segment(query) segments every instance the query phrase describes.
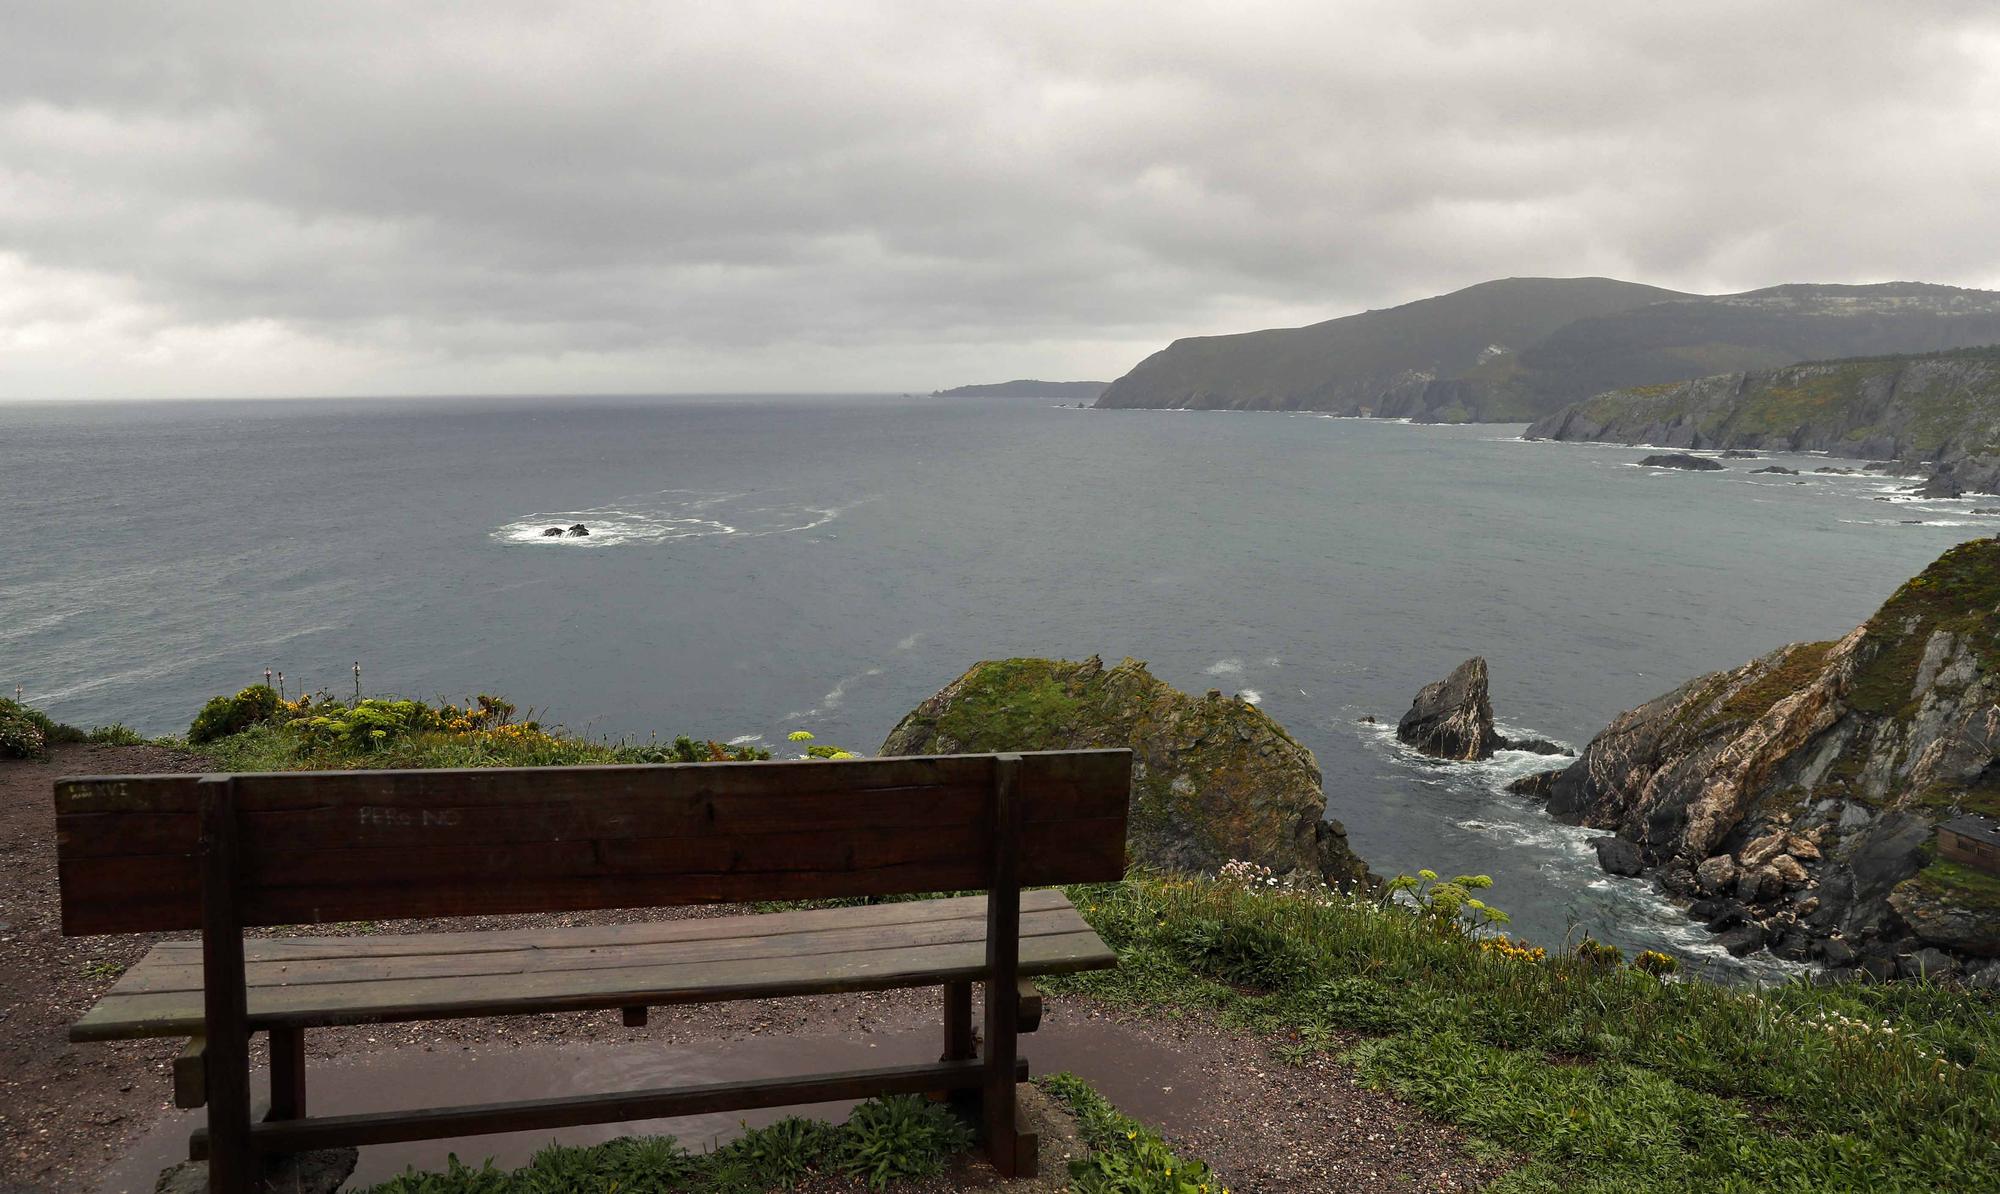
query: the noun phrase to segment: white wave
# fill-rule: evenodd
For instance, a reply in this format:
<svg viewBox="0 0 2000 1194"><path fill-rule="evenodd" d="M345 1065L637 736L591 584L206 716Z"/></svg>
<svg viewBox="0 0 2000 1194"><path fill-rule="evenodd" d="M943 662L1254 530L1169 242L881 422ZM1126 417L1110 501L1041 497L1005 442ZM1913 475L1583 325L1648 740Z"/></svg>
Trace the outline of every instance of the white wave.
<svg viewBox="0 0 2000 1194"><path fill-rule="evenodd" d="M808 532L823 527L866 498L840 507L778 501L752 494L714 491L667 490L583 509L537 512L523 516L492 530L490 538L508 544L598 548L634 544L654 544L707 539L752 538ZM580 523L590 531L587 536L551 535L550 528L566 529Z"/></svg>
<svg viewBox="0 0 2000 1194"><path fill-rule="evenodd" d="M1264 698L1262 694L1256 690L1247 688L1239 691L1236 695L1246 703L1253 705L1261 704Z"/></svg>
<svg viewBox="0 0 2000 1194"><path fill-rule="evenodd" d="M727 745L734 746L746 745L762 741L765 736L759 733L740 735L729 740Z"/></svg>
<svg viewBox="0 0 2000 1194"><path fill-rule="evenodd" d="M896 645L897 649L906 651L913 649L922 638L924 633L920 631L911 634L898 641Z"/></svg>
<svg viewBox="0 0 2000 1194"><path fill-rule="evenodd" d="M1244 670L1243 662L1236 658L1226 658L1217 661L1204 669L1204 674L1212 676L1235 675L1241 675Z"/></svg>

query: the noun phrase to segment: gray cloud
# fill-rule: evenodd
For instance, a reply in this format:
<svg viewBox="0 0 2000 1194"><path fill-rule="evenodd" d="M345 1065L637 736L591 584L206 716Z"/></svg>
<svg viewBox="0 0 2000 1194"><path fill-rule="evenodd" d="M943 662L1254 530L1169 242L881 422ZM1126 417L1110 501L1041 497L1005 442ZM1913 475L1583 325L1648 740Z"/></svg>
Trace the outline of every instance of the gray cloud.
<svg viewBox="0 0 2000 1194"><path fill-rule="evenodd" d="M2000 18L1987 3L1379 4L379 5L64 2L11 5L0 47L0 397L271 393L906 388L1027 374L1111 377L1171 337L1318 319L1510 274L1607 274L1702 291L1793 280L2000 282L1991 200L2000 182Z"/></svg>

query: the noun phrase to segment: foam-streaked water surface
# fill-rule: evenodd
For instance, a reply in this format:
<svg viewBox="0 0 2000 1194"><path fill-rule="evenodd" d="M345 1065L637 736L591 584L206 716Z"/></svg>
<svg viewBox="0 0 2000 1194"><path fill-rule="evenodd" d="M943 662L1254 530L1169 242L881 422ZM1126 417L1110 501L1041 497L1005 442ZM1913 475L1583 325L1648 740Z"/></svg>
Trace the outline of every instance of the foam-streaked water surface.
<svg viewBox="0 0 2000 1194"><path fill-rule="evenodd" d="M1750 476L1755 460L1703 475L1632 468L1642 449L1518 442L1516 427L1430 428L1302 415L1077 411L1032 401L779 398L0 405L0 681L74 723L122 720L152 733L183 729L202 700L282 668L290 685L347 691L358 659L367 689L427 697L502 692L551 720L611 736L692 733L776 742L795 728L870 751L903 713L976 660L1020 654L1138 656L1176 686L1251 693L1321 759L1330 807L1377 870L1489 871L1523 935L1553 942L1578 923L1622 943L1708 952L1707 942L1637 883L1602 876L1580 831L1556 825L1497 787L1541 762L1511 753L1481 766L1440 766L1407 755L1368 713L1392 724L1416 689L1475 652L1490 659L1498 715L1515 728L1579 745L1614 714L1692 677L1795 640L1841 634L1950 543L2000 529L1981 502L1883 502L1895 484L1876 475L1814 475L1815 458L1782 458L1806 476ZM544 527L590 524L589 539L544 538Z"/></svg>

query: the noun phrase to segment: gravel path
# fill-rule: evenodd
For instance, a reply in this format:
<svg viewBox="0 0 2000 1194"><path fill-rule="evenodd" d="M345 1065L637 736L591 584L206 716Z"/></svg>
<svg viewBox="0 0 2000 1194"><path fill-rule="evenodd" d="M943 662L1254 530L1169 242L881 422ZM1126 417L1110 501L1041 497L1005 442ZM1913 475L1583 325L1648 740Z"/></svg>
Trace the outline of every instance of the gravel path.
<svg viewBox="0 0 2000 1194"><path fill-rule="evenodd" d="M0 944L10 963L0 970L0 1191L149 1190L154 1157L171 1160L192 1117L171 1108L167 1070L179 1041L70 1045L63 1030L159 937L65 938L60 935L50 792L57 776L201 770L200 759L152 747L67 747L45 762L0 761ZM1361 1087L1348 1070L1325 1058L1295 1067L1273 1060L1269 1042L1197 1019L1161 1020L1075 998L1051 1001L1042 1032L1023 1042L1039 1073L1070 1068L1184 1150L1206 1158L1238 1192L1470 1190L1493 1175L1466 1156L1461 1135L1389 1096ZM586 1013L328 1029L307 1036L316 1111L339 1111L342 1098L393 1090L418 1102L429 1095L426 1065L450 1061L459 1084L508 1074L560 1080L572 1069L586 1082L612 1061L620 1082L646 1081L703 1065L709 1074L734 1064L753 1072L777 1056L808 1069L818 1059L870 1048L883 1064L936 1056L937 992L920 990L656 1009L645 1029L624 1029L617 1013ZM602 923L656 916L709 916L741 909L707 909L382 923L380 932ZM411 1145L414 1160L529 1150L533 1143L486 1140ZM990 1170L974 1163L931 1190L975 1189L995 1184ZM400 1168L406 1155L364 1156L362 1173ZM1059 1173L1064 1147L1044 1142L1050 1172ZM454 1102L510 1094L452 1089ZM560 1138L587 1141L608 1133L583 1129Z"/></svg>

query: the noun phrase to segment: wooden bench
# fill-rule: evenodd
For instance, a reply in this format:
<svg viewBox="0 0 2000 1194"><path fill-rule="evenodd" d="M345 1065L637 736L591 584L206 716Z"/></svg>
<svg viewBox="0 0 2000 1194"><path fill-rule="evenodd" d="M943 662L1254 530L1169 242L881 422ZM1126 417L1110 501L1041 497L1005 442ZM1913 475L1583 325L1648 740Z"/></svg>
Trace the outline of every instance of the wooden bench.
<svg viewBox="0 0 2000 1194"><path fill-rule="evenodd" d="M987 1153L1003 1175L1034 1171L1035 1138L1016 1129L1014 1085L1026 1075L1016 1036L1040 1015L1028 977L1113 967L1116 958L1060 892L1023 887L1114 880L1123 875L1131 753L1121 750L839 761L63 779L55 787L63 926L66 935L193 931L200 941L162 941L69 1031L74 1041L187 1036L192 1043L174 1068L178 1100L209 1109L191 1151L208 1158L210 1191L238 1194L258 1188L267 1154L923 1092L976 1096ZM611 1008L638 1025L648 1006L932 985L943 986L944 1056L935 1064L417 1110L314 1117L306 1113L304 1031L324 1026ZM246 927L982 890L988 894L826 909L602 926L400 935L244 937ZM270 1037L270 1110L252 1113L249 1035ZM971 983L985 985L983 1057L974 1044Z"/></svg>

